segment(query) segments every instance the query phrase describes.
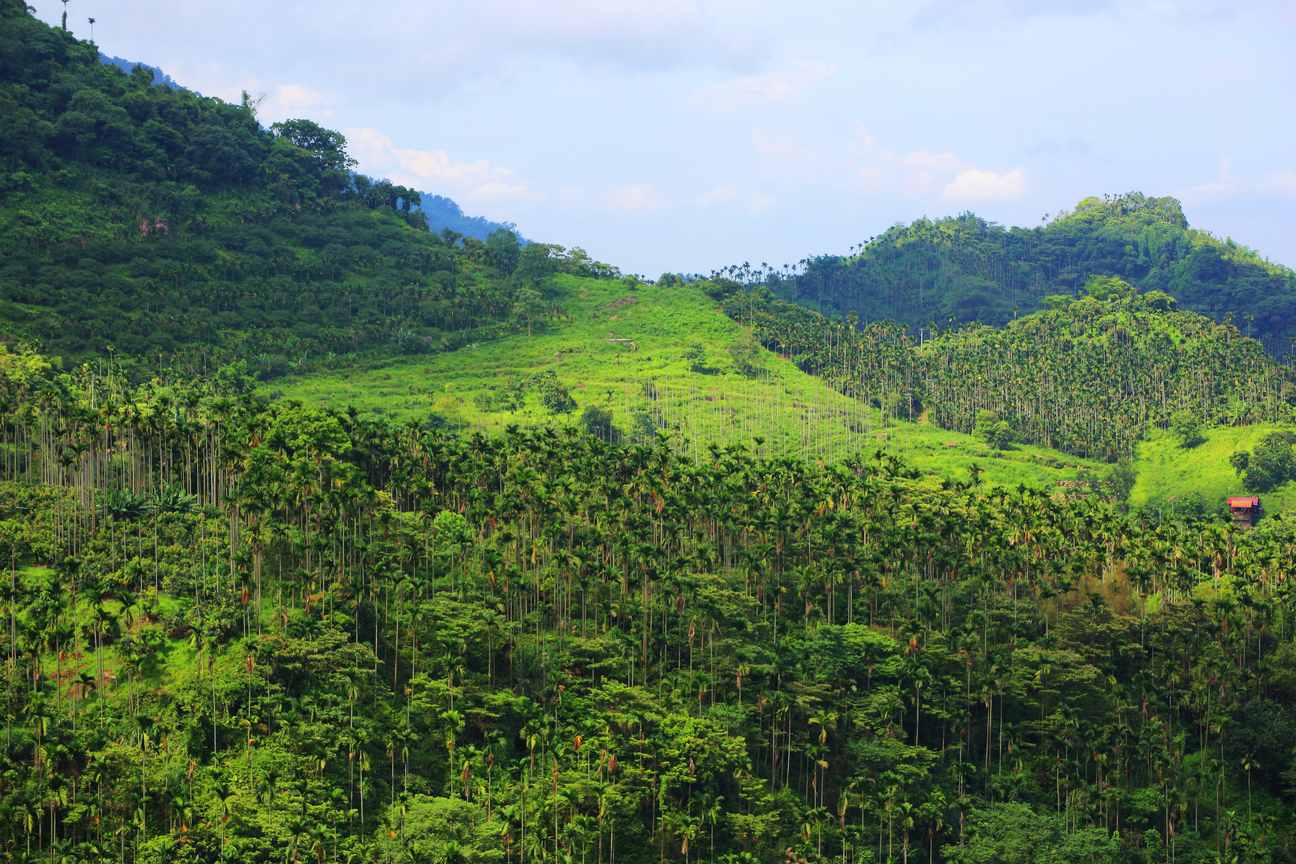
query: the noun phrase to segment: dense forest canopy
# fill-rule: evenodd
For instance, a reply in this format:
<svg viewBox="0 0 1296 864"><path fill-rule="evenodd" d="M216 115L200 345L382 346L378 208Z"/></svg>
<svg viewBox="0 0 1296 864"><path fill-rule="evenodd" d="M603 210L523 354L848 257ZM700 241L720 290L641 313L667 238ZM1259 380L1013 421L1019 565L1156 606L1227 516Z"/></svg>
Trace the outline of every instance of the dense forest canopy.
<svg viewBox="0 0 1296 864"><path fill-rule="evenodd" d="M938 328L919 340L907 327L887 321L861 325L852 311L844 321L825 317L798 304L776 299L764 285L748 292L731 280L703 283L730 317L753 328L759 339L772 350L792 356L802 369L827 379L842 392L889 408L897 415L910 418L925 414L940 427L973 432L980 412L990 411L1007 423L1017 439L1076 454L1115 461L1132 457L1133 445L1153 427L1169 428L1176 412L1187 411L1207 426L1296 421L1296 372L1281 365L1231 323L1215 325L1209 318L1178 308L1178 300L1158 290L1141 294L1119 279L1091 278L1082 299L1053 295L1044 299L1049 308L996 328L976 324Z"/></svg>
<svg viewBox="0 0 1296 864"><path fill-rule="evenodd" d="M1255 250L1189 227L1178 200L1131 194L1087 198L1034 228L1005 228L971 214L897 225L852 247L846 255L815 255L792 264L728 267L718 275L767 286L774 295L836 317L853 312L866 324L885 319L907 325L912 330L972 322L998 326L1043 307L1046 296L1061 294L1079 296L1092 276L1115 276L1145 291L1161 291L1175 296L1187 308L1219 321L1234 320L1276 357L1288 351L1296 334L1296 272L1263 259Z"/></svg>
<svg viewBox="0 0 1296 864"><path fill-rule="evenodd" d="M49 354L76 361L113 355L131 368L156 369L159 357L199 372L241 359L264 379L304 366L352 363L367 353L404 354L446 350L508 330L516 290L536 282L517 278L488 254L485 241L468 235L482 228L446 199L429 199L401 186L353 174L344 136L306 120L292 120L264 130L256 120L254 99L236 105L155 84L151 69L129 72L98 62L98 50L5 4L0 19L0 214L0 319L7 339L41 346ZM580 250L545 245L555 270L601 276L619 274ZM429 232L429 213L438 224L470 225Z"/></svg>
<svg viewBox="0 0 1296 864"><path fill-rule="evenodd" d="M0 857L13 862L291 862L477 864L815 864L1270 862L1296 859L1295 526L1279 516L1244 532L1225 519L1145 519L1087 493L989 487L973 462L958 477L928 475L881 451L832 462L772 457L764 439L684 453L661 426L620 444L608 414L567 430L510 428L496 438L259 397L253 379L361 358L448 350L494 336L530 334L554 309L553 273L620 276L581 250L524 241L506 226L479 238L429 230L418 192L353 174L344 136L301 118L262 129L250 97L237 106L153 83L153 73L100 64L95 47L0 4L0 324L0 583L4 739L0 739ZM969 217L894 229L847 259L816 260L796 275L732 271L693 283L765 345L893 418L919 416L1005 444L1024 439L1117 461L1154 424L1188 438L1210 425L1292 421L1296 382L1236 323L1200 316L1196 291L1285 302L1292 277L1242 249L1189 230L1175 202L1128 197L1089 202L1039 229L1006 231ZM1295 437L1279 431L1232 461L1238 473L1276 483L1296 474ZM571 411L572 396L549 368L527 379L554 410ZM740 381L761 359L749 339L731 355ZM693 345L684 359L705 370L707 349ZM1253 318L1270 345L1279 319Z"/></svg>
<svg viewBox="0 0 1296 864"><path fill-rule="evenodd" d="M1291 592L1296 531L1280 518L1245 533L1218 521L1128 522L1098 500L983 487L974 468L963 481L925 477L888 457L821 467L729 446L690 460L670 446L619 447L573 430L450 438L379 418L260 403L247 396L163 379L135 389L116 376L58 374L34 355L5 355L0 540L11 567L5 603L4 773L0 776L0 845L13 860L567 862L980 861L1276 861L1292 859L1296 669Z"/></svg>

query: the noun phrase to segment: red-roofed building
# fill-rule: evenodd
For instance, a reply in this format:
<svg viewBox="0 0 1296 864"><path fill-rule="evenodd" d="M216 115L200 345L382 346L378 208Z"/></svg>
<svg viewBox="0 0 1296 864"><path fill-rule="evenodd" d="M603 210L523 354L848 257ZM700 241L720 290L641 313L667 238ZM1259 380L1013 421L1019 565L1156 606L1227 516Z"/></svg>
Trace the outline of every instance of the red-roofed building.
<svg viewBox="0 0 1296 864"><path fill-rule="evenodd" d="M1259 521L1262 510L1261 502L1259 497L1229 497L1228 502L1235 526L1242 528L1251 528Z"/></svg>

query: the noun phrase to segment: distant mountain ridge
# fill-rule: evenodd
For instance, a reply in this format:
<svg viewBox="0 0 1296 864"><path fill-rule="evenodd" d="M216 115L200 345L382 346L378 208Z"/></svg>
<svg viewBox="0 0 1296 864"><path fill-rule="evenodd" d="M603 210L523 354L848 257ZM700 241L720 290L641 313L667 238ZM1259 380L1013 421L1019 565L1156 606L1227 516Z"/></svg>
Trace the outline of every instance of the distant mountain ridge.
<svg viewBox="0 0 1296 864"><path fill-rule="evenodd" d="M196 91L179 84L160 68L146 63L137 62L114 56L109 56L100 51L98 56L101 63L108 65L116 66L129 74L137 65L154 73L153 85L166 85L177 90L185 90L199 96L203 95Z"/></svg>
<svg viewBox="0 0 1296 864"><path fill-rule="evenodd" d="M493 222L482 217L467 216L456 202L447 197L420 192L422 203L413 208L427 216L429 229L434 232L449 229L467 237L485 241L489 234L500 228L516 232L516 223L506 222Z"/></svg>

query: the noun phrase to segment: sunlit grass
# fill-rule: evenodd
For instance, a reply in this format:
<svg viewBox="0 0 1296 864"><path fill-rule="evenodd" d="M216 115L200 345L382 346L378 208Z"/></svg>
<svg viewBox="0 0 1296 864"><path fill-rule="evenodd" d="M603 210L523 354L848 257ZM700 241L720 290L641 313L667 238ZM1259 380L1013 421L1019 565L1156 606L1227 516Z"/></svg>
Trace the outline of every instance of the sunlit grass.
<svg viewBox="0 0 1296 864"><path fill-rule="evenodd" d="M1283 427L1272 424L1258 424L1244 427L1229 427L1203 430L1203 441L1190 448L1181 447L1178 439L1166 433L1156 432L1138 445L1135 467L1139 473L1130 503L1140 506L1170 509L1195 492L1211 510L1224 506L1226 497L1249 494L1228 462L1228 456L1238 450L1252 450L1266 435ZM1296 506L1296 488L1288 483L1261 496L1265 511L1270 515Z"/></svg>
<svg viewBox="0 0 1296 864"><path fill-rule="evenodd" d="M850 400L799 370L788 360L763 351L763 371L751 378L734 373L728 350L742 335L742 327L718 311L715 302L691 287L669 288L558 276L556 315L526 332L444 354L389 360L358 369L323 372L273 382L267 392L315 406L380 413L401 421L440 415L457 431L499 435L510 425L526 428L577 426L583 407L593 404L609 411L618 429L635 430L635 414L649 408L678 451L704 458L708 444L742 445L763 455L835 461L854 454L867 459L877 451L902 456L919 470L966 482L975 464L987 486L1027 486L1072 494L1088 494L1092 485L1109 474L1113 466L1026 444L998 452L972 436L937 428L916 417L916 422L884 417L880 410ZM1207 430L1204 442L1188 450L1156 432L1138 447L1132 505L1164 507L1196 492L1209 510L1244 490L1226 460L1235 449L1249 449L1276 426ZM502 403L507 384L549 370L567 385L578 406L575 411L553 415L532 392L519 410L506 410ZM1296 489L1285 487L1264 497L1270 514L1296 505ZM683 355L692 344L701 344L707 353L706 371L691 371Z"/></svg>

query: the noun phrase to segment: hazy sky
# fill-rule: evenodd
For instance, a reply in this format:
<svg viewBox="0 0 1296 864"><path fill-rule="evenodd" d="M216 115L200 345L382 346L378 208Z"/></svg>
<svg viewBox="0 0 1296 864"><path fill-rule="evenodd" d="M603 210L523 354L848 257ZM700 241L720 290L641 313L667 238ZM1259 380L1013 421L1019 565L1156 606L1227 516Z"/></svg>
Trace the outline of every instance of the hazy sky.
<svg viewBox="0 0 1296 864"><path fill-rule="evenodd" d="M841 252L897 222L970 210L1003 224L1032 225L1088 195L1131 191L1179 197L1192 225L1237 240L1286 265L1296 265L1296 2L1273 0L931 0L927 2L713 2L709 0L404 0L389 3L174 0L164 4L113 0L69 0L69 27L84 39L95 16L94 35L103 52L157 65L186 87L236 102L242 89L264 94L262 122L303 116L346 133L361 171L455 199L468 214L513 221L527 238L582 247L598 259L653 277L664 271L705 272L734 262L790 264L812 253ZM64 4L34 0L43 19L56 22Z"/></svg>

